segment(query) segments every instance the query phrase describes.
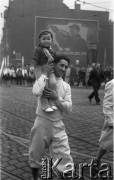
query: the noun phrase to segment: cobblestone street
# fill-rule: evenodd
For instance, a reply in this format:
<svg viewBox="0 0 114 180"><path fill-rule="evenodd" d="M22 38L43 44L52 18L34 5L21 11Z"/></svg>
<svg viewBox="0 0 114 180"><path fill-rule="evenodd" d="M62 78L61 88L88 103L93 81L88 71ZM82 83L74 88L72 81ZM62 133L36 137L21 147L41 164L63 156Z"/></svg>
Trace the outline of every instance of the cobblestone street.
<svg viewBox="0 0 114 180"><path fill-rule="evenodd" d="M32 180L31 170L29 166L28 159L28 151L30 132L32 126L34 122L35 117L36 103L36 97L32 95L32 87L11 86L10 88L2 85L0 88L0 128L1 126L0 133L0 145L1 149L0 153L1 159L1 180ZM98 149L99 143L99 139L102 127L104 122L104 118L102 108L102 102L104 94L104 89L100 89L99 94L100 94L101 104L96 106L94 99L92 103L89 102L87 97L92 90L91 88L87 88L72 88L72 93L73 109L71 114L65 116L64 122L69 139L71 150L71 154L73 157L77 171L77 176L79 171L78 167L80 163L90 163L92 158L96 155ZM113 160L112 151L103 156L102 161L108 163L112 166ZM86 167L83 175L85 180L90 179L89 175L89 171Z"/></svg>

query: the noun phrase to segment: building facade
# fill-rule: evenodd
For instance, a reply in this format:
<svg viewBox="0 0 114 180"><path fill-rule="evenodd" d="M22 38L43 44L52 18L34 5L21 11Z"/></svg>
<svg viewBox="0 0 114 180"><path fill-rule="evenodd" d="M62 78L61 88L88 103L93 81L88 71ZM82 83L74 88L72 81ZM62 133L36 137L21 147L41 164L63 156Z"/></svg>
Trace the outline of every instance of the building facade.
<svg viewBox="0 0 114 180"><path fill-rule="evenodd" d="M25 60L25 64L30 64L33 54L36 43L37 34L44 28L51 30L55 35L55 39L56 41L54 45L55 50L59 53L66 53L71 59L73 64L75 64L76 60L79 60L80 64L86 66L84 65L90 64L94 62L97 62L103 65L112 65L113 61L113 24L109 20L109 13L101 11L86 11L80 9L80 5L75 3L75 9L69 9L63 2L63 0L18 0L12 1L10 0L8 9L5 10L4 15L5 23L4 23L2 43L1 42L2 50L2 57L9 56L9 59L12 63L17 60L21 60L23 56ZM73 34L78 33L78 37ZM73 35L73 38L70 36ZM67 42L69 42L67 46ZM68 36L70 39L69 41Z"/></svg>

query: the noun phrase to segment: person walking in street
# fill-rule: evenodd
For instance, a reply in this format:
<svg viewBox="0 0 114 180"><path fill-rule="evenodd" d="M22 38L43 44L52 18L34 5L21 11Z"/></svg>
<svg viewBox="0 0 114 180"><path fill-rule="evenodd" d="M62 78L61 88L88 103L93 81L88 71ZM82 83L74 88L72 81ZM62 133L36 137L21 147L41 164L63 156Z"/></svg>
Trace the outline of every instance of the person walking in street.
<svg viewBox="0 0 114 180"><path fill-rule="evenodd" d="M16 71L14 66L12 64L11 71L11 84L14 85L16 84Z"/></svg>
<svg viewBox="0 0 114 180"><path fill-rule="evenodd" d="M89 78L91 70L91 66L89 64L86 69L85 80L85 84L86 86L90 86L89 82Z"/></svg>
<svg viewBox="0 0 114 180"><path fill-rule="evenodd" d="M18 68L16 70L16 75L17 81L17 85L22 85L22 70L21 65L18 65Z"/></svg>
<svg viewBox="0 0 114 180"><path fill-rule="evenodd" d="M101 134L100 141L99 139L100 144L96 157L94 159L94 163L99 167L96 167L96 171L98 171L100 164L100 162L105 153L111 150L113 150L113 134L114 120L114 116L113 118L114 112L114 79L112 79L112 80L106 83L105 88L105 94L103 102L103 111L105 119L104 125L102 129Z"/></svg>
<svg viewBox="0 0 114 180"><path fill-rule="evenodd" d="M6 86L7 87L11 87L11 70L9 66L8 66L4 68L3 71L3 76L4 82Z"/></svg>
<svg viewBox="0 0 114 180"><path fill-rule="evenodd" d="M99 94L98 92L100 88L101 82L104 77L103 71L100 69L100 64L96 64L93 68L93 69L90 74L89 81L92 85L93 89L92 93L88 96L90 103L95 96L96 105L100 105L100 101Z"/></svg>
<svg viewBox="0 0 114 180"><path fill-rule="evenodd" d="M29 85L32 86L33 86L33 84L35 81L35 72L34 67L31 66L29 69L29 76L28 74L29 78Z"/></svg>
<svg viewBox="0 0 114 180"><path fill-rule="evenodd" d="M39 46L36 48L33 58L35 70L36 78L40 77L41 73L42 73L42 69L43 65L47 64L45 63L50 63L54 61L54 58L56 54L54 50L52 49L53 35L50 31L46 30L42 31L39 35ZM42 107L44 111L49 112L56 110L57 108L53 102L52 100L48 100L48 99L42 97ZM52 73L54 72L50 73L49 77L46 78L48 78L47 85L48 86L52 89L55 90L56 88L56 79L54 73Z"/></svg>
<svg viewBox="0 0 114 180"><path fill-rule="evenodd" d="M39 170L41 167L41 161L45 153L45 149L48 147L51 158L53 158L53 163L55 163L57 159L61 160L57 167L58 172L64 173L68 169L67 164L70 163L70 169L72 168L73 170L73 160L70 154L70 149L68 141L68 137L66 133L65 128L63 121L64 117L64 113L68 113L71 112L72 108L71 91L70 85L62 79L69 65L70 61L70 60L67 56L61 55L57 55L54 61L54 67L53 67L53 63L49 64L47 64L43 67L41 76L36 80L32 90L33 94L37 96L38 98L38 103L36 111L36 115L37 115L33 126L31 130L31 134L29 152L29 160L30 166L32 169L34 180L36 180L40 179ZM57 107L57 110L49 113L50 112L43 111L41 105L41 94L46 98L52 99L55 103ZM46 80L49 74L53 69L53 68L57 83L57 87L56 91L46 87Z"/></svg>

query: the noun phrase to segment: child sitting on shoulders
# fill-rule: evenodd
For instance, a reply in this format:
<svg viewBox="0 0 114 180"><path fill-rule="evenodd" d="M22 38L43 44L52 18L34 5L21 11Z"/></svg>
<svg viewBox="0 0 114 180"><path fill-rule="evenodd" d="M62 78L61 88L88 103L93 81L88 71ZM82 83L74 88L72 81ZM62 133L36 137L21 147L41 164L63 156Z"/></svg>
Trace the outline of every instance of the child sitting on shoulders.
<svg viewBox="0 0 114 180"><path fill-rule="evenodd" d="M53 35L50 31L46 30L42 31L39 35L39 45L35 50L33 58L34 62L35 72L36 79L37 79L41 76L43 68L44 65L50 63L54 62L54 59L56 54L55 52L51 47L53 40ZM42 95L41 99L42 97L42 110L46 111L47 112L51 112L57 109L57 108L52 100L49 100L45 98ZM48 76L46 84L46 87L47 85L50 89L55 90L56 90L56 79L54 73L55 72L51 72Z"/></svg>

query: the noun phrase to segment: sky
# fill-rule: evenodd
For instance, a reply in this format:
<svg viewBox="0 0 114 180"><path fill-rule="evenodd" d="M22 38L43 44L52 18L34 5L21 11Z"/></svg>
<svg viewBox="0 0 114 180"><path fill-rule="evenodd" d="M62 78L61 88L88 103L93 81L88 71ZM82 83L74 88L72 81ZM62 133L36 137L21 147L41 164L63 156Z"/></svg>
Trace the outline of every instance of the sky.
<svg viewBox="0 0 114 180"><path fill-rule="evenodd" d="M79 4L81 5L81 9L84 10L89 10L104 11L108 11L109 13L109 19L110 19L114 21L114 0L77 0L77 1L75 0L66 0L62 1L67 5L70 7L69 8L73 9L75 2L76 1L78 5Z"/></svg>
<svg viewBox="0 0 114 180"><path fill-rule="evenodd" d="M81 9L84 10L90 10L105 11L109 11L109 18L114 21L114 0L77 0L77 4L81 4ZM4 20L2 16L1 18L1 13L3 13L6 8L8 5L9 0L0 0L0 40L1 42L2 34L2 30L4 22ZM65 0L63 1L69 8L73 9L74 8L74 4L75 0ZM6 7L4 7L5 5Z"/></svg>

